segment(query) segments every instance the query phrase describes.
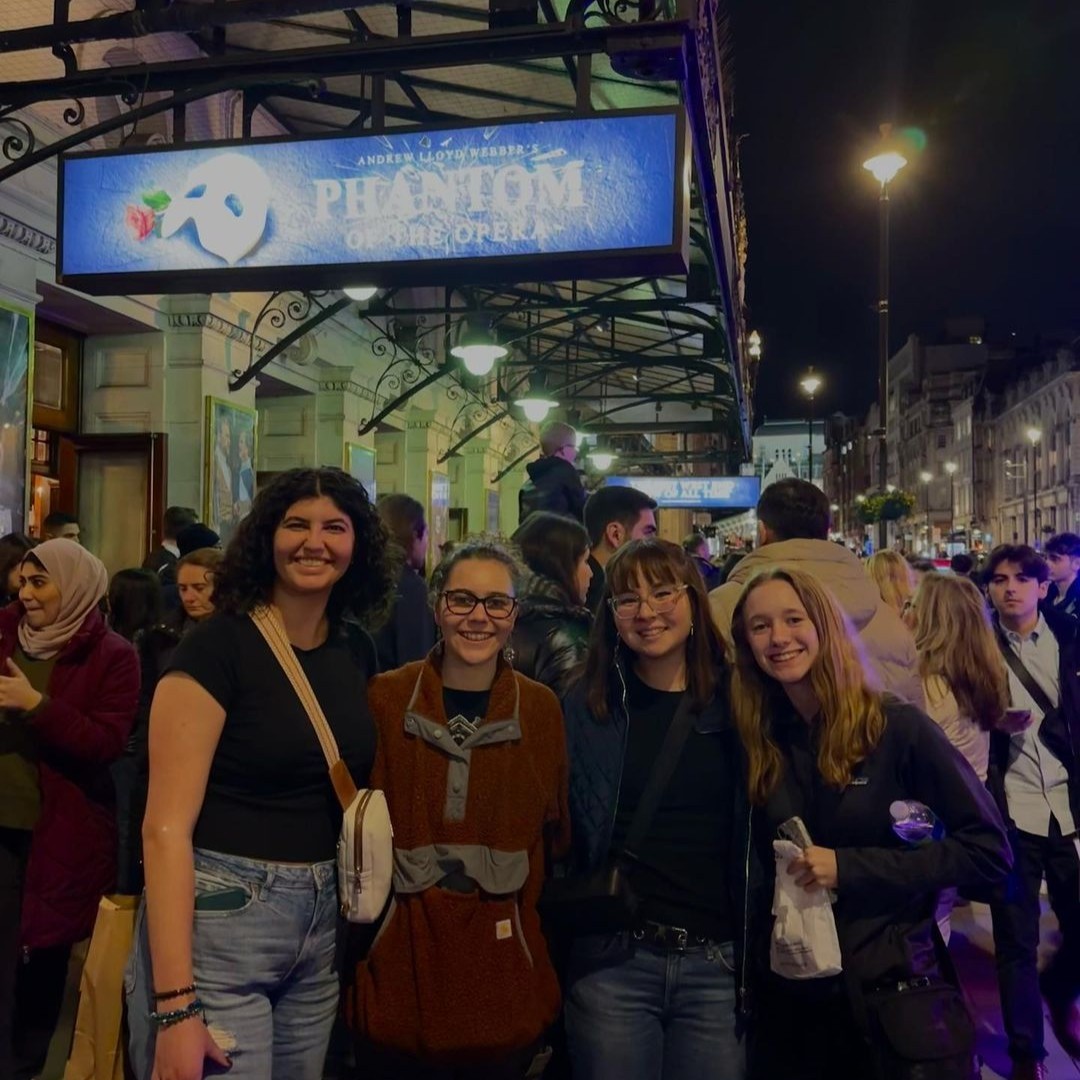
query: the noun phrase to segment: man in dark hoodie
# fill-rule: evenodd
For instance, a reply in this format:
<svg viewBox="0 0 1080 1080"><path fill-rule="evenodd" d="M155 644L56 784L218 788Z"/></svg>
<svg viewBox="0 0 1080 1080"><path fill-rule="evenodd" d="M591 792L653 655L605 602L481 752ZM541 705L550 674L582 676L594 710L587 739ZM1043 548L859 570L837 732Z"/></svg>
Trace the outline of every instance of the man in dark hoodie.
<svg viewBox="0 0 1080 1080"><path fill-rule="evenodd" d="M563 422L553 421L542 426L540 433L541 458L527 466L529 477L519 493L519 525L534 511L553 512L582 522L586 494L579 475L574 466L576 458L576 434L573 428Z"/></svg>

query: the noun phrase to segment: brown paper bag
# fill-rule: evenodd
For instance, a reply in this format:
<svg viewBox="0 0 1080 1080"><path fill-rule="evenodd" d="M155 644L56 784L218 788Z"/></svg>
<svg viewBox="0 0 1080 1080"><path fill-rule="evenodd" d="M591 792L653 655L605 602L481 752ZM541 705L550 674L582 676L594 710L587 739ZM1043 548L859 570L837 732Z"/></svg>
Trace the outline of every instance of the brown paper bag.
<svg viewBox="0 0 1080 1080"><path fill-rule="evenodd" d="M123 976L133 940L138 896L104 896L100 903L80 985L80 998L72 1047L64 1073L64 1080L123 1080L125 1053L122 1019L124 1000Z"/></svg>

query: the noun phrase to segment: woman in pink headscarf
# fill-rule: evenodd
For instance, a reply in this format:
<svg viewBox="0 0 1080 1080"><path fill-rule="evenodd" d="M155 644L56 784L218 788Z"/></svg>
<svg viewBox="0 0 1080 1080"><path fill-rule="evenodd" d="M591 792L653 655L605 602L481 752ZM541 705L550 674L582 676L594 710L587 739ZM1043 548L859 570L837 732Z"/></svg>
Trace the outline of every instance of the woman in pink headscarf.
<svg viewBox="0 0 1080 1080"><path fill-rule="evenodd" d="M20 567L19 602L0 610L0 1077L35 1076L43 1062L60 1007L71 945L90 934L100 896L114 887L117 842L113 792L109 766L122 752L138 706L139 670L134 647L108 628L98 606L108 587L106 567L82 546L66 538L47 541L26 555ZM12 1061L12 1030L17 1044Z"/></svg>

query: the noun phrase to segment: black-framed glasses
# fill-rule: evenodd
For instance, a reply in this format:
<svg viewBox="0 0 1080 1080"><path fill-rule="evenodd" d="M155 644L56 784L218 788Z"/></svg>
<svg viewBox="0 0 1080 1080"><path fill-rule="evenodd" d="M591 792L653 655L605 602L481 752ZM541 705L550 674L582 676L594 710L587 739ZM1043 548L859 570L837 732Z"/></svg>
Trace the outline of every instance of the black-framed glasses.
<svg viewBox="0 0 1080 1080"><path fill-rule="evenodd" d="M494 593L484 597L479 597L467 590L446 590L441 595L449 612L456 615L470 615L478 604L482 605L487 615L494 620L508 619L514 611L518 603L516 598L503 593Z"/></svg>
<svg viewBox="0 0 1080 1080"><path fill-rule="evenodd" d="M664 614L674 608L680 596L688 587L684 584L677 586L666 586L659 588L644 596L633 593L622 594L609 599L609 603L616 618L623 620L634 618L639 614L642 604L647 602L651 610L656 614Z"/></svg>

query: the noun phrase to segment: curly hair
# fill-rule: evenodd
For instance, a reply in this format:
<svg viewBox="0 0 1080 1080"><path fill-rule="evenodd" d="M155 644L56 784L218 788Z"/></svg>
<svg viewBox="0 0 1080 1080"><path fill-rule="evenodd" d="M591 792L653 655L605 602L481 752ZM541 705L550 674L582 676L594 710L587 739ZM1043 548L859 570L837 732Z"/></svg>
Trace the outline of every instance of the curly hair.
<svg viewBox="0 0 1080 1080"><path fill-rule="evenodd" d="M276 578L273 551L274 535L290 506L300 501L325 496L350 519L356 537L352 562L342 578L334 584L325 611L332 627L348 616L369 627L378 626L384 619L394 599L398 562L386 531L363 486L340 468L297 468L282 473L257 493L250 512L238 525L215 576L215 608L243 615L260 603L269 601Z"/></svg>
<svg viewBox="0 0 1080 1080"><path fill-rule="evenodd" d="M515 595L527 572L518 552L513 545L500 536L493 534L476 534L461 543L457 543L449 553L443 557L433 570L429 584L429 601L433 610L437 610L439 598L453 569L458 563L470 560L488 560L498 562L505 566L509 573Z"/></svg>

